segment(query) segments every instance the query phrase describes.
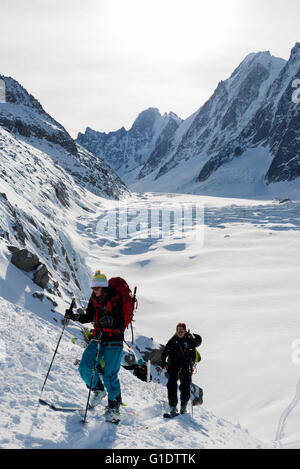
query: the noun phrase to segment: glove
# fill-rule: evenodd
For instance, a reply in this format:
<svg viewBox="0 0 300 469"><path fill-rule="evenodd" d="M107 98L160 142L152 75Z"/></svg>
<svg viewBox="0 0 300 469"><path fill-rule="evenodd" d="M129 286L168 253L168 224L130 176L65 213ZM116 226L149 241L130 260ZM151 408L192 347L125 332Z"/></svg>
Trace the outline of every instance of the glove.
<svg viewBox="0 0 300 469"><path fill-rule="evenodd" d="M104 328L111 328L113 324L113 320L112 316L106 315L105 315L101 317L98 322L99 326L99 327Z"/></svg>
<svg viewBox="0 0 300 469"><path fill-rule="evenodd" d="M64 325L68 325L70 320L76 321L78 317L78 315L74 314L72 310L71 309L67 309L65 312L64 319L61 320L61 323Z"/></svg>
<svg viewBox="0 0 300 469"><path fill-rule="evenodd" d="M77 316L71 309L67 309L65 312L64 318L67 319L76 320Z"/></svg>
<svg viewBox="0 0 300 469"><path fill-rule="evenodd" d="M166 362L162 361L160 362L160 366L163 370L163 368L167 367L167 366Z"/></svg>

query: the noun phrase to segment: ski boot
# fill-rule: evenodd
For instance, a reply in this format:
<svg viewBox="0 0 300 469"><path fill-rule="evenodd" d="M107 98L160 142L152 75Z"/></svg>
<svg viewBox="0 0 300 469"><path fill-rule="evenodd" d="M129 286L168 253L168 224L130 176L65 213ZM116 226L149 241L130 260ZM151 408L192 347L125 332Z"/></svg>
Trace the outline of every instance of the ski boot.
<svg viewBox="0 0 300 469"><path fill-rule="evenodd" d="M170 406L170 415L171 417L175 417L178 413L176 406Z"/></svg>
<svg viewBox="0 0 300 469"><path fill-rule="evenodd" d="M180 413L180 414L184 414L187 413L187 409L188 401L184 402L181 402Z"/></svg>
<svg viewBox="0 0 300 469"><path fill-rule="evenodd" d="M120 402L119 404L116 400L110 401L112 400L108 400L108 405L106 406L106 410L104 414L105 420L106 422L118 424L120 421L120 411L119 413Z"/></svg>
<svg viewBox="0 0 300 469"><path fill-rule="evenodd" d="M115 407L117 411L118 412L119 412L120 406L123 405L121 395L120 393L115 399Z"/></svg>
<svg viewBox="0 0 300 469"><path fill-rule="evenodd" d="M102 400L107 394L105 390L96 390L92 392L94 393L90 404L90 407L93 408L100 404Z"/></svg>

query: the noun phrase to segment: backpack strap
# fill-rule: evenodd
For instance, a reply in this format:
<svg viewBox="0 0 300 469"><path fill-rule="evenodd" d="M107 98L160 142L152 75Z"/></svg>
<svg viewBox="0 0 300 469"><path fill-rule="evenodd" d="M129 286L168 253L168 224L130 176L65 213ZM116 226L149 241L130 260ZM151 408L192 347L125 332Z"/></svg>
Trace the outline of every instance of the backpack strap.
<svg viewBox="0 0 300 469"><path fill-rule="evenodd" d="M104 305L99 304L95 299L92 299L95 312L94 319L94 325L93 336L95 336L102 330L104 330L97 326L98 324L99 314L102 308L107 308L109 313L113 312L112 311L112 303L107 298L106 305L102 304Z"/></svg>
<svg viewBox="0 0 300 469"><path fill-rule="evenodd" d="M107 332L109 337L113 336L112 335L112 334L119 333L119 334L121 333L120 329L115 329L103 328L102 330L103 332Z"/></svg>

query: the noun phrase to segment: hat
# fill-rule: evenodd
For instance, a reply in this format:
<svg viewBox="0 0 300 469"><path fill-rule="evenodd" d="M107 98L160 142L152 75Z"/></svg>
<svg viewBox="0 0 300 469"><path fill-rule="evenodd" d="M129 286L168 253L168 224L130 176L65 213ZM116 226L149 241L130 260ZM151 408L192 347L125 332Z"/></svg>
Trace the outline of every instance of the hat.
<svg viewBox="0 0 300 469"><path fill-rule="evenodd" d="M97 270L94 274L92 278L92 281L91 288L96 287L108 287L108 282L106 276L103 274L101 274L100 270Z"/></svg>
<svg viewBox="0 0 300 469"><path fill-rule="evenodd" d="M138 366L142 366L144 362L143 359L139 359L137 362L137 364Z"/></svg>

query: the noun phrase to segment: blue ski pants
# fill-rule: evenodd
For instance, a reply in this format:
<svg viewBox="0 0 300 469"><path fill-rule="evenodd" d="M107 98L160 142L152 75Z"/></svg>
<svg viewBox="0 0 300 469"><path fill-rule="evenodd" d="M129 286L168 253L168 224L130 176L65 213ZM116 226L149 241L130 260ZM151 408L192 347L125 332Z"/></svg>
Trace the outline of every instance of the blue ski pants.
<svg viewBox="0 0 300 469"><path fill-rule="evenodd" d="M108 394L108 400L114 400L121 393L121 389L118 374L120 369L123 352L123 342L110 342L100 343L96 341L91 341L83 353L79 367L79 372L81 377L89 388L91 384L91 381L95 366L97 367L103 357L105 364L103 377L103 381ZM96 387L100 377L97 368L95 371L91 388L92 390ZM98 360L96 361L98 346L99 348Z"/></svg>

